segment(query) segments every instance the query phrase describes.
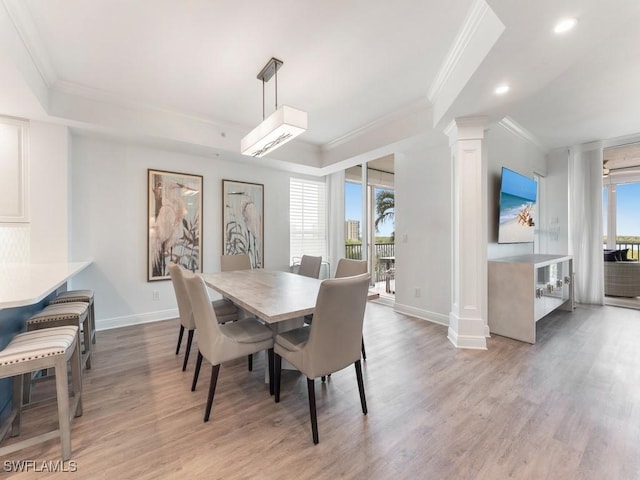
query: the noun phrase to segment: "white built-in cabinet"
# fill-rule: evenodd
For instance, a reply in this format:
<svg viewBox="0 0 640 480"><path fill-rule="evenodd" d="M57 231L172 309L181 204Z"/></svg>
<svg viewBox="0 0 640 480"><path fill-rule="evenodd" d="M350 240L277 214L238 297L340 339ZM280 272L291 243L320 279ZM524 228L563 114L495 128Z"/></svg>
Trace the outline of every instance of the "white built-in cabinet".
<svg viewBox="0 0 640 480"><path fill-rule="evenodd" d="M0 223L20 223L29 221L29 182L28 169L27 140L28 122L23 120L4 117L0 117Z"/></svg>
<svg viewBox="0 0 640 480"><path fill-rule="evenodd" d="M490 260L488 264L488 322L491 333L534 344L536 340L536 322L554 310L558 309L573 311L573 268L571 256L533 254Z"/></svg>

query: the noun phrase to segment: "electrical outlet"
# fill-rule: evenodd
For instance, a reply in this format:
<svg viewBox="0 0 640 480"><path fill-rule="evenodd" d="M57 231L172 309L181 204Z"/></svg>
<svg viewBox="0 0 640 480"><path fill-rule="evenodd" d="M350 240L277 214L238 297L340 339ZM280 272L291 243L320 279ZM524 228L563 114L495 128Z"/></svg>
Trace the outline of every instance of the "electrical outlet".
<svg viewBox="0 0 640 480"><path fill-rule="evenodd" d="M421 288L417 287L415 287L415 297L417 298L421 296Z"/></svg>
<svg viewBox="0 0 640 480"><path fill-rule="evenodd" d="M152 293L152 300L155 301L159 301L159 291L155 290Z"/></svg>

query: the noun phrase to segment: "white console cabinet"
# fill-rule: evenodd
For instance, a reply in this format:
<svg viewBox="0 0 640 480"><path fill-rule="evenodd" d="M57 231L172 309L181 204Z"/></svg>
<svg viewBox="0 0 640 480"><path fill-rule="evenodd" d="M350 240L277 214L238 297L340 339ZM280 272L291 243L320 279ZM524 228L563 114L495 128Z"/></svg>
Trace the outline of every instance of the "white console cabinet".
<svg viewBox="0 0 640 480"><path fill-rule="evenodd" d="M536 321L556 309L573 311L573 268L571 256L532 254L491 260L488 263L488 322L491 333L534 344L536 340Z"/></svg>

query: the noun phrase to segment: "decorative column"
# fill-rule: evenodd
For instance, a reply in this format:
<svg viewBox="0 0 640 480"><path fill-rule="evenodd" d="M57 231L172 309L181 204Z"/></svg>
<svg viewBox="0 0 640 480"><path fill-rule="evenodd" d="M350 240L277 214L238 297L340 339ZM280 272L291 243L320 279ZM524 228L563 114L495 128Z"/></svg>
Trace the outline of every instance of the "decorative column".
<svg viewBox="0 0 640 480"><path fill-rule="evenodd" d="M487 196L486 191L487 181L486 156L482 150L486 117L456 118L445 131L450 140L452 164L452 303L449 318L448 338L458 348L486 349L486 338L489 334L487 318Z"/></svg>

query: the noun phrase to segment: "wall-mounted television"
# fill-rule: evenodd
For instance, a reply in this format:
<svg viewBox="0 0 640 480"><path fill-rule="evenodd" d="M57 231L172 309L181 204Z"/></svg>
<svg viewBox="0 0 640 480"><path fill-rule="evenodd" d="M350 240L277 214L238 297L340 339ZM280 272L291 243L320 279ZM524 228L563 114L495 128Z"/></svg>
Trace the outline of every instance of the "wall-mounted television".
<svg viewBox="0 0 640 480"><path fill-rule="evenodd" d="M534 241L534 229L537 216L536 200L537 196L537 182L530 178L503 167L501 177L498 243L529 243Z"/></svg>

